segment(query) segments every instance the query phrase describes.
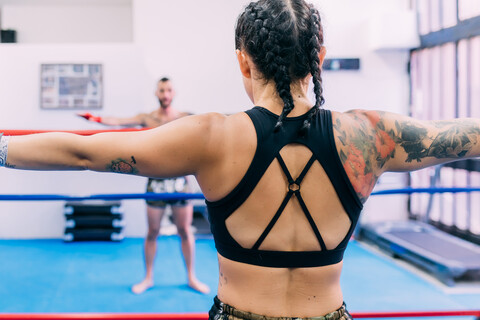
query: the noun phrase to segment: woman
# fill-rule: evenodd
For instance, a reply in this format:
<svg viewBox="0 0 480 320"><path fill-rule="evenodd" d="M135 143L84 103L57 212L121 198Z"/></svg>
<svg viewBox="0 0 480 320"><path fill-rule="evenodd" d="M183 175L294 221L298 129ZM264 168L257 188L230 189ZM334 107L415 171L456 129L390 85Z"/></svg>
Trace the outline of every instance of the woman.
<svg viewBox="0 0 480 320"><path fill-rule="evenodd" d="M305 317L350 318L344 307L340 283L343 253L363 205L382 172L414 170L459 158L475 157L480 154L479 138L480 124L479 120L422 121L391 113L357 110L341 113L320 109L323 102L320 70L325 54L322 28L317 10L302 0L262 0L249 4L238 19L236 31L237 56L247 93L256 107L246 112L228 116L209 114L186 117L149 131L130 133L105 133L87 137L61 133L49 133L0 140L0 157L6 166L19 169L50 170L89 170L115 172L162 178L194 174L206 198L219 259L219 277L218 296L210 312L212 320L230 316L247 319L257 319L259 314L269 317ZM313 106L307 98L309 80L313 80L316 102Z"/></svg>

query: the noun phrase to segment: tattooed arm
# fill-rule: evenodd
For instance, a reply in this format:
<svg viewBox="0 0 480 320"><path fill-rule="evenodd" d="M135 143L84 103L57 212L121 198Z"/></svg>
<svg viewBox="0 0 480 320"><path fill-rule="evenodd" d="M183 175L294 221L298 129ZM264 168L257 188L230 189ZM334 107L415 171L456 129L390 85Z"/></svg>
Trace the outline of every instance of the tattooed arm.
<svg viewBox="0 0 480 320"><path fill-rule="evenodd" d="M67 133L49 133L9 138L7 164L18 169L45 170L88 170L134 174L155 177L168 177L193 174L211 162L216 156L219 142L215 140L223 135L212 132L215 124L222 120L222 116L211 114L186 117L154 129L138 132L102 133L86 137Z"/></svg>
<svg viewBox="0 0 480 320"><path fill-rule="evenodd" d="M476 157L480 156L480 119L475 119L469 118L438 121L423 121L403 116L400 116L389 113L384 113L381 118L390 134L395 142L396 148L395 157L391 157L386 164L385 171L411 171L434 165L463 159Z"/></svg>
<svg viewBox="0 0 480 320"><path fill-rule="evenodd" d="M480 120L474 119L459 119L443 121L423 121L401 115L377 111L354 110L346 113L334 115L334 132L341 161L358 195L363 202L367 199L379 176L386 171L411 171L438 164L470 157L476 157L480 155Z"/></svg>

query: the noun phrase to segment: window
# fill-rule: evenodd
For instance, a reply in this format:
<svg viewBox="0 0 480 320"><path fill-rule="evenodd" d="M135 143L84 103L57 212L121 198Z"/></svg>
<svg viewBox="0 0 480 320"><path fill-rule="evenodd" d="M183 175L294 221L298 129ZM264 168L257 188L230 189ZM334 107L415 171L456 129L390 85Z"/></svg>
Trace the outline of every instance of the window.
<svg viewBox="0 0 480 320"><path fill-rule="evenodd" d="M411 52L410 72L411 86L411 116L420 119L445 119L457 117L480 117L480 55L480 0L460 0L456 1L446 0L417 0L412 3L418 13L421 46ZM445 230L473 241L480 243L480 193L434 194L433 196L417 193L411 196L409 205L411 218L427 221ZM411 187L455 187L480 186L480 163L462 161L463 164L455 163L436 168L430 168L411 173L410 180Z"/></svg>

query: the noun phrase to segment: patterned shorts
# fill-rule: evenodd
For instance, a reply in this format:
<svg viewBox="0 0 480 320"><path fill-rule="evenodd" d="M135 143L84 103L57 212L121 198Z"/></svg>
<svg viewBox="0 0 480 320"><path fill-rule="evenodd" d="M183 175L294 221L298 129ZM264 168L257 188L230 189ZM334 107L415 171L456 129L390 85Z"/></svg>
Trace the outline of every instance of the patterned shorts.
<svg viewBox="0 0 480 320"><path fill-rule="evenodd" d="M146 192L162 193L176 193L178 192L183 193L190 192L190 187L188 181L185 177L177 177L179 178L165 179L155 179L149 178L147 185ZM147 205L154 207L164 208L168 205L175 206L185 206L189 204L189 200L158 200L155 199L151 200L146 200Z"/></svg>
<svg viewBox="0 0 480 320"><path fill-rule="evenodd" d="M272 317L264 316L252 313L239 310L222 302L216 297L214 299L214 304L209 312L209 320L352 320L351 316L346 309L346 305L344 304L337 310L323 316L315 317L304 318L284 317Z"/></svg>

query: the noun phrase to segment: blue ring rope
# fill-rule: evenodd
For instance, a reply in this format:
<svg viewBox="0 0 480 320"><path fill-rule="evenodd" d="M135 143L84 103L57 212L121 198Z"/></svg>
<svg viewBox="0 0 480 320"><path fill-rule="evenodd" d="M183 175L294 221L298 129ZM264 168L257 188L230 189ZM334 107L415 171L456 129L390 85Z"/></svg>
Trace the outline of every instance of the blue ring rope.
<svg viewBox="0 0 480 320"><path fill-rule="evenodd" d="M480 187L438 187L436 188L402 188L398 189L382 190L376 191L371 193L371 195L381 195L402 194L425 193L429 194L444 193L455 193L472 192L476 192L480 191Z"/></svg>
<svg viewBox="0 0 480 320"><path fill-rule="evenodd" d="M0 201L73 201L96 200L124 200L137 199L160 200L177 200L200 199L206 199L202 193L134 193L132 194L100 194L80 196L70 196L50 194L40 194L20 195L8 194L0 195ZM375 191L370 195L383 195L402 194L425 193L429 194L444 193L480 192L480 187L449 187L447 188L405 188Z"/></svg>
<svg viewBox="0 0 480 320"><path fill-rule="evenodd" d="M53 201L57 200L68 201L101 200L124 200L137 199L160 200L176 200L199 199L205 199L204 195L200 193L135 193L131 194L100 194L80 196L70 196L50 194L11 195L0 195L0 201Z"/></svg>

